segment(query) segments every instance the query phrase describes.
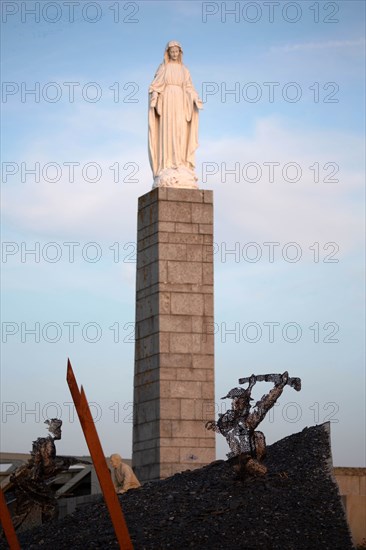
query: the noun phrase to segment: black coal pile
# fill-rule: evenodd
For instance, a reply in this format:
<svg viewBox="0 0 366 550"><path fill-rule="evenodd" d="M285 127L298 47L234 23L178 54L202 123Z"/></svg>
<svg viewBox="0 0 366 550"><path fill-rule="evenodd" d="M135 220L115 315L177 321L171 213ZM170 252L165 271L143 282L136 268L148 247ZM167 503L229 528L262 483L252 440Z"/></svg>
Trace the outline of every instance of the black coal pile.
<svg viewBox="0 0 366 550"><path fill-rule="evenodd" d="M143 488L130 491L120 498L135 550L150 549L246 549L301 550L336 549L345 550L353 548L341 501L335 481L331 477L331 458L329 438L329 424L307 428L268 447L268 452L265 463L269 470L264 478L238 479L234 470L235 460L214 462L200 470L187 471L162 481L147 483ZM59 522L50 523L22 534L20 540L23 549L45 548L54 550L63 549L95 549L118 548L113 529L106 507L102 500L78 510Z"/></svg>

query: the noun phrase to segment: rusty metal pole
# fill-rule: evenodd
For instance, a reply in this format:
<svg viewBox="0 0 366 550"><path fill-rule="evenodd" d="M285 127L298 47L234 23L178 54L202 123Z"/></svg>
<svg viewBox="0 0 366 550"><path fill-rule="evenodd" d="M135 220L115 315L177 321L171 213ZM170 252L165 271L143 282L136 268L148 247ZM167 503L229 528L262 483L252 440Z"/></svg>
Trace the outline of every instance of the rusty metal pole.
<svg viewBox="0 0 366 550"><path fill-rule="evenodd" d="M11 517L3 492L0 487L0 513L1 521L6 538L10 548L10 550L19 550L21 549L16 533Z"/></svg>
<svg viewBox="0 0 366 550"><path fill-rule="evenodd" d="M112 522L120 548L124 550L133 550L133 547L125 520L111 477L105 458L104 454L83 387L79 390L70 360L68 360L67 373L67 380L69 387L90 453L104 497Z"/></svg>

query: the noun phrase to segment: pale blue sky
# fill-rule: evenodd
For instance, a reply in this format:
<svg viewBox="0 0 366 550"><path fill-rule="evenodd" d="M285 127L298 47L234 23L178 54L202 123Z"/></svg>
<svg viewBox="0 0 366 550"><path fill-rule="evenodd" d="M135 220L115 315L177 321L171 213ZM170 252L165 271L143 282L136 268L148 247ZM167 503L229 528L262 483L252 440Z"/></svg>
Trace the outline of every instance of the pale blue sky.
<svg viewBox="0 0 366 550"><path fill-rule="evenodd" d="M63 415L64 433L58 453L88 453L78 422L70 413L70 397L65 380L67 356L71 358L79 383L83 384L98 418L97 425L105 452L131 456L132 427L133 343L130 336L134 319L136 213L138 196L148 192L152 184L147 152L147 91L168 40L180 40L196 88L206 100L200 119L200 146L196 158L201 187L215 190L215 239L216 403L242 377L253 373L287 371L303 379L303 390L299 394L288 388L263 428L269 442L330 418L332 422L333 459L336 465L361 466L365 465L364 278L364 181L365 7L364 2L279 2L270 23L268 2L225 2L227 10L239 5L237 15L225 15L221 2L79 2L72 23L65 2L29 2L2 2L3 123L2 254L2 412L1 445L5 451L28 451L32 440L45 433L42 415ZM24 171L39 162L40 182ZM40 5L39 23L23 9ZM40 332L39 342L24 330L37 326ZM218 458L225 457L226 443L218 439ZM74 182L69 179L70 163L76 163ZM23 252L39 247L39 258ZM275 163L274 181L269 181L271 163ZM74 86L74 102L69 101L70 86ZM33 87L38 95L23 95ZM118 165L120 182L113 182ZM238 174L225 176L225 168ZM257 390L260 395L268 388L264 385ZM238 95L224 93L235 88ZM95 92L102 97L93 103ZM74 262L69 260L74 245Z"/></svg>

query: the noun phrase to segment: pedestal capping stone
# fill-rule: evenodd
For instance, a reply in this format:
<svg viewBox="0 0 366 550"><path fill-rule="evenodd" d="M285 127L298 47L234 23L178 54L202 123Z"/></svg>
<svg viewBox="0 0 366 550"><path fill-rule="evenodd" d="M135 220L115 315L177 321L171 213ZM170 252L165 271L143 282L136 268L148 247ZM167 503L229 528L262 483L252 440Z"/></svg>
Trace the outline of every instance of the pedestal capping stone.
<svg viewBox="0 0 366 550"><path fill-rule="evenodd" d="M137 263L136 286L136 327L134 395L133 453L132 462L136 475L142 482L167 477L183 470L198 468L215 460L215 434L204 427L206 421L215 417L214 402L213 278L213 193L209 190L157 188L139 198L138 209Z"/></svg>

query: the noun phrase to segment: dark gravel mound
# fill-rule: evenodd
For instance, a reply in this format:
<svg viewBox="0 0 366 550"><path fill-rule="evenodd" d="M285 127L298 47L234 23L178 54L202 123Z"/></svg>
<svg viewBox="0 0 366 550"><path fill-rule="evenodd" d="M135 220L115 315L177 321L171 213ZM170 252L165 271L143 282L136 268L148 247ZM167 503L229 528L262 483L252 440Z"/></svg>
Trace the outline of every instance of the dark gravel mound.
<svg viewBox="0 0 366 550"><path fill-rule="evenodd" d="M135 549L226 549L252 549L301 550L336 549L345 550L353 548L337 486L331 475L331 458L329 438L329 424L307 428L276 443L269 447L266 462L268 472L265 478L238 480L232 468L236 460L217 461L199 470L187 471L162 481L149 483L140 489L132 490L120 498ZM72 549L117 548L113 530L105 505L102 500L80 510L58 522L45 525L22 534L20 540L22 548Z"/></svg>

